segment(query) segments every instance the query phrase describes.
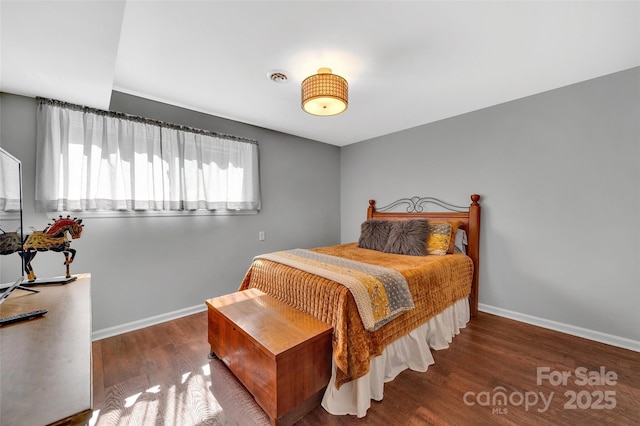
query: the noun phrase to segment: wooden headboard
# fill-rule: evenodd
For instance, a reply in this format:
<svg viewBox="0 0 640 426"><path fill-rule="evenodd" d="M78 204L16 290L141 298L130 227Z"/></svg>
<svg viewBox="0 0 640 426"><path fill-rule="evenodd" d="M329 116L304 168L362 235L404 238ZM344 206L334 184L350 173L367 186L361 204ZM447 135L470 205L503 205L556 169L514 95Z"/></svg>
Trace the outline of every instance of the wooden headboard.
<svg viewBox="0 0 640 426"><path fill-rule="evenodd" d="M431 197L416 197L399 199L388 205L377 208L374 200L369 200L369 205L367 213L367 219L401 220L414 219L423 219L437 221L454 221L458 220L462 222L461 228L465 230L468 242L467 255L473 260L474 268L471 290L469 299L471 315L476 316L478 312L478 286L479 268L480 226L481 208L479 202L481 196L474 193L471 197L471 203L469 207L456 206ZM429 204L438 206L448 211L441 211L431 212L426 210ZM404 211L392 211L399 208L404 208Z"/></svg>

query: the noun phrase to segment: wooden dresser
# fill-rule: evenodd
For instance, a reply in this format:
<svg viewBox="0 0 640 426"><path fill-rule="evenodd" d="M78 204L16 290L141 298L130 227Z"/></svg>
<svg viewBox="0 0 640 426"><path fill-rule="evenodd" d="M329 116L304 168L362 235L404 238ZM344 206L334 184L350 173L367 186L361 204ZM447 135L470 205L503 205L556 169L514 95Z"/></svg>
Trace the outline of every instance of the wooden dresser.
<svg viewBox="0 0 640 426"><path fill-rule="evenodd" d="M77 280L65 285L53 285L34 287L41 293L32 293L17 289L0 306L0 317L42 309L50 311L43 317L0 327L0 422L1 426L46 425L78 425L87 423L92 413L91 317L90 274L79 274Z"/></svg>
<svg viewBox="0 0 640 426"><path fill-rule="evenodd" d="M256 289L249 289L208 300L208 337L212 353L222 360L249 391L271 420L272 425L291 425L319 404L331 376L332 336L332 327Z"/></svg>

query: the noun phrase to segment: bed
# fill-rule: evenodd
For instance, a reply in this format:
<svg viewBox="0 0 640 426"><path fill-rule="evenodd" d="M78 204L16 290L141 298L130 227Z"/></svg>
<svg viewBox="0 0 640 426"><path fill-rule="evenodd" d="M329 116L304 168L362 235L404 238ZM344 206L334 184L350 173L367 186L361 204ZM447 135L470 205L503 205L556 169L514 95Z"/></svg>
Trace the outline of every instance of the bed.
<svg viewBox="0 0 640 426"><path fill-rule="evenodd" d="M349 414L364 418L372 400L382 400L384 383L390 381L407 368L423 372L434 362L429 348L439 349L446 348L453 338L477 312L480 227L480 196L473 194L469 207L459 207L431 197L404 198L377 209L374 199L369 201L367 216L358 242L305 250L300 253L279 252L279 256L259 256L254 259L239 289L256 288L333 326L333 372L321 404L330 414ZM374 315L373 321L363 313L361 297L348 285L352 277L343 282L332 273L317 273L315 269L298 266L299 257L289 258L301 255L319 257L319 263L336 258L359 265L375 265L385 272L391 271L404 277L413 305L392 310L386 317ZM408 255L406 246L388 250L393 235L399 238L400 246L413 238L415 228L424 236L425 219L430 227L427 242L428 255ZM384 241L370 231L377 228L392 229ZM395 303L395 289L382 296ZM445 234L448 228L450 240L434 239ZM434 207L447 211L430 211Z"/></svg>

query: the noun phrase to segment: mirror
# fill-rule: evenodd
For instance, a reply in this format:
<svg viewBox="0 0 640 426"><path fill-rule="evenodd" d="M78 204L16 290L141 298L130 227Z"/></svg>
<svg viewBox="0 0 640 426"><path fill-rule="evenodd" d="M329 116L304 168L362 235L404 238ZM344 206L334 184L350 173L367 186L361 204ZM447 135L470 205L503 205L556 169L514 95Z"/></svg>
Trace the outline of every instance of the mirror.
<svg viewBox="0 0 640 426"><path fill-rule="evenodd" d="M4 285L0 284L0 288L9 287L17 278L24 277L24 268L23 259L21 255L24 238L23 231L22 166L20 161L0 146L0 283L8 283Z"/></svg>

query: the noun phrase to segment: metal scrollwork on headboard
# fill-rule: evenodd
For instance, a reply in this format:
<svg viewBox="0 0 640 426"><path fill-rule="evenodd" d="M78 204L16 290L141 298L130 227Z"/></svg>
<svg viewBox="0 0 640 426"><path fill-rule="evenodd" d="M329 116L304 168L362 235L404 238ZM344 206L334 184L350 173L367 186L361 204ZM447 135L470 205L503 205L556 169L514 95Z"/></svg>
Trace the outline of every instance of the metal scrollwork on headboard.
<svg viewBox="0 0 640 426"><path fill-rule="evenodd" d="M402 198L382 207L376 207L376 212L387 212L399 207L406 206L406 213L422 213L426 211L426 205L430 204L437 205L447 210L455 212L466 212L469 208L454 205L432 197L421 197L416 196L409 198Z"/></svg>

